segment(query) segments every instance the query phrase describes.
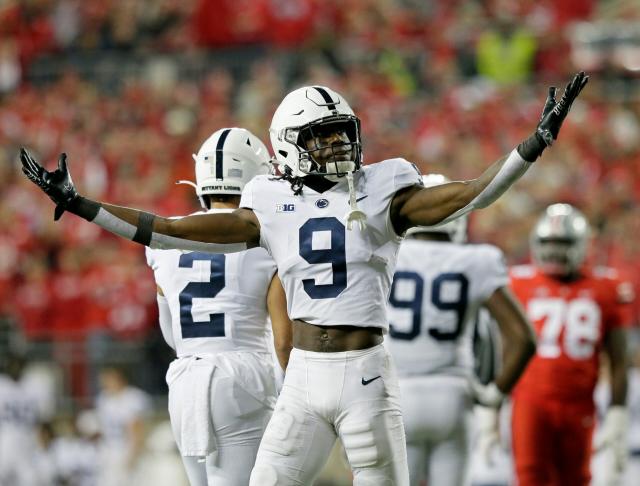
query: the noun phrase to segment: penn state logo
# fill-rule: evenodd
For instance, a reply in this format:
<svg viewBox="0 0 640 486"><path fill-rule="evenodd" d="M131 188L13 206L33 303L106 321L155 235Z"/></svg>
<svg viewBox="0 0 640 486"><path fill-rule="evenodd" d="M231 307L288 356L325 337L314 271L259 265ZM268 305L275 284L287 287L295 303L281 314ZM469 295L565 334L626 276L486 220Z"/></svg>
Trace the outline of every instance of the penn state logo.
<svg viewBox="0 0 640 486"><path fill-rule="evenodd" d="M326 199L323 198L316 200L315 204L316 206L317 207L321 209L325 208L329 205L329 201Z"/></svg>

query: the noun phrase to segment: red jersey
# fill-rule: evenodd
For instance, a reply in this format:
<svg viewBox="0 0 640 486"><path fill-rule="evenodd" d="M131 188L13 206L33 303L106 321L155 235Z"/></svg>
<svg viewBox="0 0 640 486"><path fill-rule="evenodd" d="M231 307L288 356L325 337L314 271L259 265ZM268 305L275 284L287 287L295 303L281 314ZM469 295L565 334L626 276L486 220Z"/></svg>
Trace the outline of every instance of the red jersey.
<svg viewBox="0 0 640 486"><path fill-rule="evenodd" d="M614 269L606 268L585 270L578 280L564 282L545 275L533 266L518 266L511 269L511 284L513 291L524 307L537 335L537 351L514 389L514 397L525 396L536 399L552 399L593 402L593 392L598 377L599 353L607 333L613 329L629 325L631 321L630 303L633 299L633 291L630 283L621 281Z"/></svg>

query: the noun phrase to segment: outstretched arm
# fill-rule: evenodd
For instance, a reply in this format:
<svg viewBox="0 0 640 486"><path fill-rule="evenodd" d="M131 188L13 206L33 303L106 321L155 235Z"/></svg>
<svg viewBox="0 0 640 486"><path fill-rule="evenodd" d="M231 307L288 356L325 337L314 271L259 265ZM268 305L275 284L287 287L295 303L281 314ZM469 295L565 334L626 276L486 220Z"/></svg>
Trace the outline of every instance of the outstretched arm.
<svg viewBox="0 0 640 486"><path fill-rule="evenodd" d="M61 154L58 164L58 169L52 172L45 170L25 149L21 149L20 157L24 174L42 189L56 204L54 217L57 221L65 210L75 214L115 234L153 248L169 248L216 253L227 253L241 251L258 246L260 231L259 222L253 211L246 209L239 209L231 213L202 214L189 216L178 219L160 217L143 211L97 202L81 196L77 192L67 167L66 154Z"/></svg>
<svg viewBox="0 0 640 486"><path fill-rule="evenodd" d="M473 210L485 207L492 203L526 172L532 164L557 137L562 124L568 113L573 102L588 82L588 76L580 71L567 86L560 101L555 100L555 88L550 88L540 121L534 133L509 154L494 163L477 179L459 182L455 182L427 188L422 188L414 186L400 191L394 197L391 207L391 218L397 233L402 234L412 226L430 226L447 222Z"/></svg>

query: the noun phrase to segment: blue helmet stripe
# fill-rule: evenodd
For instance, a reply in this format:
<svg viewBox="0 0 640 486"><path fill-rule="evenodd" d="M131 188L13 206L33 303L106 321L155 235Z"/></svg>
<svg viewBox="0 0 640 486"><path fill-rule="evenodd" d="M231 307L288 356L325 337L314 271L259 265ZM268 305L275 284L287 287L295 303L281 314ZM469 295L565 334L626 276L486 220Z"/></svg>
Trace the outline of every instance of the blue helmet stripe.
<svg viewBox="0 0 640 486"><path fill-rule="evenodd" d="M231 130L232 129L225 129L221 134L216 145L215 153L216 161L215 159L216 167L216 180L224 180L223 167L223 148L226 140Z"/></svg>

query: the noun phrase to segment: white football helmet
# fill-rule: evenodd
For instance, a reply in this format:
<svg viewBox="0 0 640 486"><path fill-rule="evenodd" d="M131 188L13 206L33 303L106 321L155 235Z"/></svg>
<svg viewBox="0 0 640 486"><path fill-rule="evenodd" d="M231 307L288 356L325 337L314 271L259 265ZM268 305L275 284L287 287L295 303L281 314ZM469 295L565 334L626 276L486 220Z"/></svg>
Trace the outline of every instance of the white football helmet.
<svg viewBox="0 0 640 486"><path fill-rule="evenodd" d="M360 136L360 121L344 98L339 94L329 88L318 86L307 86L292 91L284 99L274 113L270 129L270 137L276 160L280 165L281 171L294 177L300 177L311 174L327 175L331 178L341 177L360 168L362 161L362 154ZM317 144L311 151L307 148L306 141L314 140L317 142L317 137L327 133L335 132L336 128L347 135L350 142L332 145L333 151L340 151L342 156L346 145L350 147L351 155L349 160L335 160L328 162L323 166L314 159L311 153L319 148Z"/></svg>
<svg viewBox="0 0 640 486"><path fill-rule="evenodd" d="M530 238L532 257L535 264L544 273L555 276L563 276L570 275L578 271L586 259L590 232L589 222L581 212L569 204L553 204L547 208L536 224Z"/></svg>
<svg viewBox="0 0 640 486"><path fill-rule="evenodd" d="M223 128L213 133L201 146L197 154L192 154L195 162L195 173L196 183L185 181L178 181L194 186L203 208L207 209L202 196L207 195L240 195L246 183L256 175L269 173L271 168L269 152L263 142L249 131L243 128Z"/></svg>
<svg viewBox="0 0 640 486"><path fill-rule="evenodd" d="M466 214L456 219L442 225L428 226L418 226L410 228L405 234L407 236L418 233L444 233L448 234L452 242L461 244L466 242L467 238L468 215ZM425 187L431 187L441 185L451 181L446 176L439 174L430 174L422 176L423 182Z"/></svg>

